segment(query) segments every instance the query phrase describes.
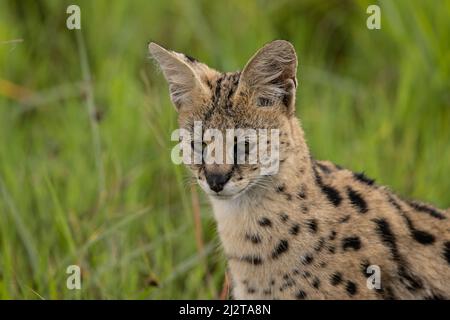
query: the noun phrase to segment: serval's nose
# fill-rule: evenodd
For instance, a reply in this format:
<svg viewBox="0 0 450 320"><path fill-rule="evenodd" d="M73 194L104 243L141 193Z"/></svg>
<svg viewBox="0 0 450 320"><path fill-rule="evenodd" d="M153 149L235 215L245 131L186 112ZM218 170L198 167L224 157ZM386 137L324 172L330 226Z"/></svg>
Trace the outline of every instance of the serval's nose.
<svg viewBox="0 0 450 320"><path fill-rule="evenodd" d="M210 188L217 193L218 193L223 190L224 187L226 183L230 180L231 176L231 172L225 173L216 173L212 172L210 173L206 172L205 177L206 175L206 180Z"/></svg>

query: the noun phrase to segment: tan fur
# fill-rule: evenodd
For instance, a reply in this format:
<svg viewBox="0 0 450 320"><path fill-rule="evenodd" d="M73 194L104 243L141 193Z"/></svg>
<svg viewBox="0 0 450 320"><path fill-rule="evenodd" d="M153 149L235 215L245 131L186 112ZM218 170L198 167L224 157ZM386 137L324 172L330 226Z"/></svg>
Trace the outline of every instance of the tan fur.
<svg viewBox="0 0 450 320"><path fill-rule="evenodd" d="M280 170L275 176L259 176L258 165L189 165L200 186L206 190L205 172L230 172L232 176L230 182L239 192L236 196L225 198L210 196L233 286L233 297L243 299L417 299L450 297L450 218L448 214L429 206L403 200L384 187L374 184L365 177L339 167L328 161L316 161L311 157L298 119L294 116L297 58L291 43L278 40L265 46L252 58L241 73L220 73L196 61L191 61L181 54L175 54L151 43L150 50L158 61L171 86L174 82L187 89L171 98L179 111L179 124L181 128L192 129L194 121L202 121L205 128L280 128ZM366 284L369 275L365 272L368 265L378 265L381 269L381 290L369 289Z"/></svg>

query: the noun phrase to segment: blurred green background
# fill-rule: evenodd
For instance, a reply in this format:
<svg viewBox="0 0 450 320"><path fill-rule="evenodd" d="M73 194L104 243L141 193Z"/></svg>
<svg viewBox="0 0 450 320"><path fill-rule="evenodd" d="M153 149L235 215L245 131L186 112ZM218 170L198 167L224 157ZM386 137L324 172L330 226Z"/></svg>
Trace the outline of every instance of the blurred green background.
<svg viewBox="0 0 450 320"><path fill-rule="evenodd" d="M240 69L257 49L272 39L288 39L295 45L299 58L297 114L301 118L310 147L316 158L330 160L352 169L362 171L406 197L418 198L444 208L450 207L450 1L183 1L23 1L1 0L0 10L0 298L34 299L123 298L128 299L217 298L221 296L225 266L210 209L204 196L192 186L184 167L172 165L170 133L176 128L176 114L169 100L167 84L148 56L147 43L152 40L177 51L184 52L220 70L229 71ZM73 263L82 268L82 290L67 290L65 269ZM66 29L66 7L77 3L81 9L81 32ZM381 7L381 30L368 30L366 8L375 2Z"/></svg>

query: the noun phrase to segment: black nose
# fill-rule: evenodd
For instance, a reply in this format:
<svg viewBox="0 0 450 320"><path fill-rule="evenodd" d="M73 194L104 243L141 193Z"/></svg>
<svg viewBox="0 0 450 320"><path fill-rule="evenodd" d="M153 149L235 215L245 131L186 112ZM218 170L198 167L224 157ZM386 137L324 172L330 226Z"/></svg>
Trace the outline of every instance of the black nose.
<svg viewBox="0 0 450 320"><path fill-rule="evenodd" d="M223 174L210 173L206 173L206 179L208 184L213 191L218 192L222 191L224 186L228 182L231 177L231 173Z"/></svg>

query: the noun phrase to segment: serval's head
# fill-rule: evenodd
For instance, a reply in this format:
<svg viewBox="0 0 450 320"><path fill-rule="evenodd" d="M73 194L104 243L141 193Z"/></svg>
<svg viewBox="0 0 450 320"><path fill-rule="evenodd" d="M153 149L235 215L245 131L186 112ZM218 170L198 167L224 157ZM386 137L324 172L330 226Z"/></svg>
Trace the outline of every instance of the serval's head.
<svg viewBox="0 0 450 320"><path fill-rule="evenodd" d="M295 115L295 103L297 58L294 47L287 41L277 40L267 44L252 57L241 72L233 72L221 73L187 55L167 50L154 43L149 44L150 53L158 62L169 85L171 99L179 115L178 120L180 129L191 134L193 140L183 146L191 149L188 166L204 191L217 199L228 199L237 197L257 185L263 186L264 176L276 174L279 162L286 158L289 147L289 121ZM235 129L234 133L226 129Z"/></svg>

